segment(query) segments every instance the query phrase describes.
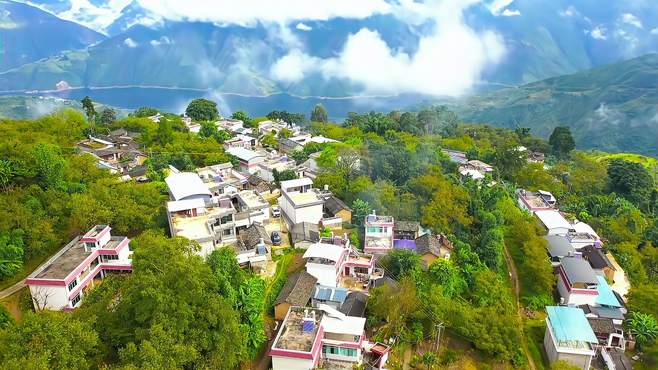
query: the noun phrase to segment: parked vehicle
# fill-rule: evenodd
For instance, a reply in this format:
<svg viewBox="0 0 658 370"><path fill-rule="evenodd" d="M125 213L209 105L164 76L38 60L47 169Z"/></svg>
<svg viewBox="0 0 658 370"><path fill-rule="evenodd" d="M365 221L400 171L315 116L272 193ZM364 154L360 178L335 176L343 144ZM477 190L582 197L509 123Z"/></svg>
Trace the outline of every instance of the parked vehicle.
<svg viewBox="0 0 658 370"><path fill-rule="evenodd" d="M274 246L279 246L281 243L281 237L278 231L273 231L271 235L271 240Z"/></svg>
<svg viewBox="0 0 658 370"><path fill-rule="evenodd" d="M279 206L275 205L271 207L272 217L277 218L278 216L279 218L281 214Z"/></svg>

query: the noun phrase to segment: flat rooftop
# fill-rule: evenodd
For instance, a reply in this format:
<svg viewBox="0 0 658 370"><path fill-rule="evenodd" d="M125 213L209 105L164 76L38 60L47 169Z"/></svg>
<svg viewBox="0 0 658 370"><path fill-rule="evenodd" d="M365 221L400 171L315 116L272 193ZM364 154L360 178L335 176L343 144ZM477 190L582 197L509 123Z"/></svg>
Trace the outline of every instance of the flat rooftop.
<svg viewBox="0 0 658 370"><path fill-rule="evenodd" d="M182 236L192 240L196 240L213 236L208 226L209 219L219 217L226 214L235 213L235 210L229 200L229 202L225 205L230 205L230 207L220 207L220 206L205 208L206 213L191 217L175 213L171 213L172 217L172 224L174 228L174 234L177 236Z"/></svg>
<svg viewBox="0 0 658 370"><path fill-rule="evenodd" d="M376 223L392 223L394 222L394 218L392 216L388 216L374 215L370 215L366 216L366 222L367 224Z"/></svg>
<svg viewBox="0 0 658 370"><path fill-rule="evenodd" d="M252 191L242 191L237 194L249 208L258 208L269 205L261 196L256 194Z"/></svg>
<svg viewBox="0 0 658 370"><path fill-rule="evenodd" d="M526 192L524 193L519 193L519 194L526 202L530 207L535 208L549 208L550 206L542 197L540 194L531 192Z"/></svg>
<svg viewBox="0 0 658 370"><path fill-rule="evenodd" d="M373 248L391 248L392 246L392 240L390 236L366 236L364 242L366 247Z"/></svg>
<svg viewBox="0 0 658 370"><path fill-rule="evenodd" d="M296 307L292 307L285 319L280 330L279 334L272 347L277 349L292 350L306 352L311 352L313 344L318 332L320 321L323 315L322 311L318 309ZM315 315L313 328L309 331L303 331L303 324L304 318L307 312L309 316Z"/></svg>
<svg viewBox="0 0 658 370"><path fill-rule="evenodd" d="M311 204L317 202L321 202L322 200L316 192L312 191L308 191L301 193L297 192L291 193L286 193L288 195L295 205L304 205Z"/></svg>

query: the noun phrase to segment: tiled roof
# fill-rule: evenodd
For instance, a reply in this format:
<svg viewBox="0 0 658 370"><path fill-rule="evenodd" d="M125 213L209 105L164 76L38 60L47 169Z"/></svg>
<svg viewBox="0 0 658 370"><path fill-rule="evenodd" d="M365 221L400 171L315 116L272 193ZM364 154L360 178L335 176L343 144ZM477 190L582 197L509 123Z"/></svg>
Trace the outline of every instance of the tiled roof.
<svg viewBox="0 0 658 370"><path fill-rule="evenodd" d="M395 231L405 231L416 232L418 231L420 227L420 223L416 221L395 221L394 228Z"/></svg>
<svg viewBox="0 0 658 370"><path fill-rule="evenodd" d="M347 297L341 306L339 311L348 316L357 317L365 317L365 312L367 300L367 296L361 292L354 291L349 293Z"/></svg>
<svg viewBox="0 0 658 370"><path fill-rule="evenodd" d="M303 271L298 273L291 275L280 292L274 304L275 305L283 303L287 303L293 306L305 306L314 294L317 281L315 277L305 271Z"/></svg>
<svg viewBox="0 0 658 370"><path fill-rule="evenodd" d="M590 245L583 247L582 252L583 257L587 260L594 269L598 269L609 268L614 270L615 268L605 254L600 249Z"/></svg>
<svg viewBox="0 0 658 370"><path fill-rule="evenodd" d="M452 250L452 243L443 235L435 235L425 234L415 239L416 245L416 252L420 255L430 253L438 257L442 256L441 252L441 248L444 248L448 250Z"/></svg>
<svg viewBox="0 0 658 370"><path fill-rule="evenodd" d="M343 210L347 210L351 212L352 211L343 201L333 195L327 199L324 204L325 209L331 214L334 215Z"/></svg>

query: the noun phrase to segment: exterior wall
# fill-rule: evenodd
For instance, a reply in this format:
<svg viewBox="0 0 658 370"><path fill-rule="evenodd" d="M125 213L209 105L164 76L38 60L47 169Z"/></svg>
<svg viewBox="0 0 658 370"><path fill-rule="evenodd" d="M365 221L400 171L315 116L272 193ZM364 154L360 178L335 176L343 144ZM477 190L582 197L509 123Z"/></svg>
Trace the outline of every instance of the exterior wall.
<svg viewBox="0 0 658 370"><path fill-rule="evenodd" d="M560 360L562 360L586 370L590 369L591 360L593 356L593 350L591 354L567 353L556 348L552 333L550 329L547 324L547 326L544 338L544 346L547 357L550 363ZM548 323L548 319L545 321Z"/></svg>
<svg viewBox="0 0 658 370"><path fill-rule="evenodd" d="M43 309L56 310L61 310L67 307L69 303L68 296L68 291L66 286L31 285L29 285L30 292L33 299L33 303L35 310Z"/></svg>
<svg viewBox="0 0 658 370"><path fill-rule="evenodd" d="M421 258L427 265L428 266L433 262L437 260L437 257L430 253L425 253L427 254L422 255Z"/></svg>
<svg viewBox="0 0 658 370"><path fill-rule="evenodd" d="M306 268L307 272L312 275L318 279L317 283L323 285L335 287L337 286L338 273L335 265L327 265L312 263L307 263Z"/></svg>
<svg viewBox="0 0 658 370"><path fill-rule="evenodd" d="M556 228L548 229L547 231L548 235L566 235L569 231L569 229L568 228L558 227L560 228Z"/></svg>
<svg viewBox="0 0 658 370"><path fill-rule="evenodd" d="M559 273L558 278L557 287L561 297L564 298L564 304L585 305L585 304L592 305L596 305L596 300L598 293L596 290L577 289L570 288L565 281L561 273Z"/></svg>
<svg viewBox="0 0 658 370"><path fill-rule="evenodd" d="M585 370L589 370L592 357L584 355L578 354L562 353L558 353L558 360L565 361L569 363Z"/></svg>
<svg viewBox="0 0 658 370"><path fill-rule="evenodd" d="M314 367L314 361L310 359L302 359L287 357L272 356L272 370L312 370Z"/></svg>
<svg viewBox="0 0 658 370"><path fill-rule="evenodd" d="M351 223L352 217L352 212L348 210L342 210L335 215L338 217L339 217L344 221L342 222Z"/></svg>
<svg viewBox="0 0 658 370"><path fill-rule="evenodd" d="M287 314L288 311L291 305L285 302L280 304L279 304L274 307L275 315L275 320L283 320Z"/></svg>
<svg viewBox="0 0 658 370"><path fill-rule="evenodd" d="M322 219L323 213L323 204L316 204L318 205L307 206L295 209L295 216L293 219L295 223L308 222L316 224Z"/></svg>

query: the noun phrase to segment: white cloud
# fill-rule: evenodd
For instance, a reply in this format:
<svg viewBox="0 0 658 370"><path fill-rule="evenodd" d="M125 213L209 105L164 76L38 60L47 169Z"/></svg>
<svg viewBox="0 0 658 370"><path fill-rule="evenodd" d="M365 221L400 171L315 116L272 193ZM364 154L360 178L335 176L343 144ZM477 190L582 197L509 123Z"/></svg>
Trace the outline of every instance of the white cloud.
<svg viewBox="0 0 658 370"><path fill-rule="evenodd" d="M110 0L101 6L97 6L93 4L88 0L70 0L70 7L67 11L56 14L60 18L77 22L97 31L101 31L111 24L120 14L122 9L129 4L132 0Z"/></svg>
<svg viewBox="0 0 658 370"><path fill-rule="evenodd" d="M436 21L436 26L431 34L421 37L415 54L410 54L390 48L377 32L364 28L349 37L339 54L335 57L324 59L311 56L298 49L293 50L274 64L271 69L271 76L278 80L289 82L299 81L311 73L319 73L326 79L335 78L344 79L363 87L366 93L379 94L422 93L436 95L460 95L468 92L471 87L480 80L480 76L484 68L501 60L505 51L503 43L499 36L491 31L475 32L464 23L462 15L464 10L477 1L447 0L432 3L430 17Z"/></svg>
<svg viewBox="0 0 658 370"><path fill-rule="evenodd" d="M503 16L507 17L520 16L521 14L521 13L518 9L514 10L506 9L500 14Z"/></svg>
<svg viewBox="0 0 658 370"><path fill-rule="evenodd" d="M559 15L563 17L571 17L579 15L579 13L577 9L573 6L568 6L567 8L559 12Z"/></svg>
<svg viewBox="0 0 658 370"><path fill-rule="evenodd" d="M169 45L173 43L172 42L167 36L163 36L159 39L155 40L155 39L150 41L150 44L153 46Z"/></svg>
<svg viewBox="0 0 658 370"><path fill-rule="evenodd" d="M309 26L301 22L297 24L295 28L298 30L305 31L311 31L312 29L313 28Z"/></svg>
<svg viewBox="0 0 658 370"><path fill-rule="evenodd" d="M279 0L275 1L241 0L237 3L233 0L214 0L211 4L206 0L138 0L140 5L154 14L166 19L208 22L220 24L234 24L246 26L253 25L258 22L289 23L295 20L327 20L335 17L354 18L362 18L379 13L390 13L392 6L385 0L316 0L312 1L304 0Z"/></svg>
<svg viewBox="0 0 658 370"><path fill-rule="evenodd" d="M658 27L654 28L649 32L653 35L658 35Z"/></svg>
<svg viewBox="0 0 658 370"><path fill-rule="evenodd" d="M510 5L515 1L513 0L493 0L492 2L488 4L488 8L492 14L496 16L503 15L504 11Z"/></svg>
<svg viewBox="0 0 658 370"><path fill-rule="evenodd" d="M638 28L643 28L642 22L634 15L630 13L623 13L621 19L622 22Z"/></svg>
<svg viewBox="0 0 658 370"><path fill-rule="evenodd" d="M607 36L606 33L607 31L605 27L601 26L595 26L590 32L591 37L598 40L607 40Z"/></svg>
<svg viewBox="0 0 658 370"><path fill-rule="evenodd" d="M134 48L138 46L138 43L133 40L130 38L126 38L124 41L124 45L125 45L130 48Z"/></svg>

